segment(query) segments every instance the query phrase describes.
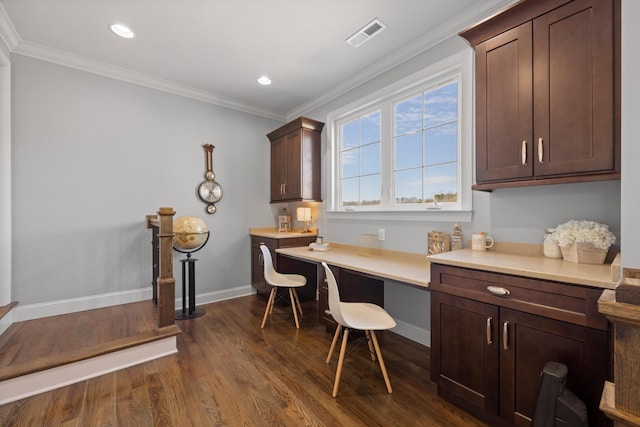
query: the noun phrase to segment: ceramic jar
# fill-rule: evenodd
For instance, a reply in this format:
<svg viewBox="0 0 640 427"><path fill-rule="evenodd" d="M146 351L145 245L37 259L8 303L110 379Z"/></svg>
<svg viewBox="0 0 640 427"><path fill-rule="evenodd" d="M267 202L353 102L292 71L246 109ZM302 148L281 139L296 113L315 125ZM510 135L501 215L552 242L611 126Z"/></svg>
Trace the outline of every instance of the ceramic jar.
<svg viewBox="0 0 640 427"><path fill-rule="evenodd" d="M543 240L543 251L545 257L554 258L562 258L562 253L560 248L556 241L550 236L554 231L554 229L546 229Z"/></svg>

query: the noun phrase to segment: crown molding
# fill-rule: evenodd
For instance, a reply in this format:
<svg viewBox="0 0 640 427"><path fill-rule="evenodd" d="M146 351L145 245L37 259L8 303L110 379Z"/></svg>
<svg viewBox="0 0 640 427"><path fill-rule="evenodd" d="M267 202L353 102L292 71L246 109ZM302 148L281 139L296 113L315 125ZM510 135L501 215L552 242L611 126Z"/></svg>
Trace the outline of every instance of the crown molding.
<svg viewBox="0 0 640 427"><path fill-rule="evenodd" d="M12 53L14 53L46 61L115 79L193 99L220 106L284 122L284 116L265 110L252 107L208 92L160 78L103 62L94 60L67 52L58 50L27 41L20 41Z"/></svg>
<svg viewBox="0 0 640 427"><path fill-rule="evenodd" d="M493 7L486 9L480 6L468 9L465 13L458 15L454 19L443 22L419 38L399 49L382 60L369 66L361 72L346 80L342 84L299 106L287 113L287 120L304 115L334 99L401 64L457 34L462 30L505 9L520 0L499 0Z"/></svg>
<svg viewBox="0 0 640 427"><path fill-rule="evenodd" d="M1 47L6 47L6 50L10 52L13 50L20 40L18 35L3 6L0 3L0 38L4 46L0 46Z"/></svg>

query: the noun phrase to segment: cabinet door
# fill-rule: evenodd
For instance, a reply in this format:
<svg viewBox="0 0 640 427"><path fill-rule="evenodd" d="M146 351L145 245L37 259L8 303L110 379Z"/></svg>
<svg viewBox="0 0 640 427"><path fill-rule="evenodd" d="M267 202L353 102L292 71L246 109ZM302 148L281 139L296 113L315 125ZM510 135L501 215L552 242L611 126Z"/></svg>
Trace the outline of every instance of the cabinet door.
<svg viewBox="0 0 640 427"><path fill-rule="evenodd" d="M279 201L285 199L284 188L287 178L287 149L285 139L285 135L271 143L271 201Z"/></svg>
<svg viewBox="0 0 640 427"><path fill-rule="evenodd" d="M536 149L535 176L614 171L615 165L614 94L614 57L613 2L609 0L577 0L533 20L534 48L534 121L535 125L534 134Z"/></svg>
<svg viewBox="0 0 640 427"><path fill-rule="evenodd" d="M598 408L603 387L609 371L607 354L609 350L607 332L584 327L508 309L500 308L500 416L510 423L519 426L529 426L534 412L539 376L546 362L553 361L565 364L568 368L566 387L570 390L588 406L589 425L605 426L610 424Z"/></svg>
<svg viewBox="0 0 640 427"><path fill-rule="evenodd" d="M496 306L432 291L431 298L431 370L432 380L438 384L438 391L442 396L472 413L487 412L497 415L499 410L498 348L499 344L498 331L498 310Z"/></svg>
<svg viewBox="0 0 640 427"><path fill-rule="evenodd" d="M301 162L302 153L301 148L302 134L302 130L299 129L286 135L285 134L286 160L286 176L284 190L284 199L289 200L302 198L301 177L302 173Z"/></svg>
<svg viewBox="0 0 640 427"><path fill-rule="evenodd" d="M532 100L532 24L528 22L492 38L476 47L476 181L481 182L531 177L533 173L532 145L533 123Z"/></svg>
<svg viewBox="0 0 640 427"><path fill-rule="evenodd" d="M287 134L271 143L271 201L281 201L298 199L302 199L301 177L302 173L301 164L301 142L302 130L299 129Z"/></svg>

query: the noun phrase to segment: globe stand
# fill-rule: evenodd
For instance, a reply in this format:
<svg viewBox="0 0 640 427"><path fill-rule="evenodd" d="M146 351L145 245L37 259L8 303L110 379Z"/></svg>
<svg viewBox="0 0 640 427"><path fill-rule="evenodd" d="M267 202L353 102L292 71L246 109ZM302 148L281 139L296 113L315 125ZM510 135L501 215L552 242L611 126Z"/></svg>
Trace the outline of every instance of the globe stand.
<svg viewBox="0 0 640 427"><path fill-rule="evenodd" d="M174 246L174 250L181 253L185 253L187 257L184 259L180 260L182 267L182 310L177 310L175 314L175 319L182 320L197 318L205 314L205 310L201 309L196 309L195 294L195 263L196 259L191 258L192 253L196 252L204 247L208 241L210 234L207 230L207 236L203 244L194 250L186 251L179 249ZM187 270L188 272L188 296L189 304L187 309L185 291L187 280Z"/></svg>

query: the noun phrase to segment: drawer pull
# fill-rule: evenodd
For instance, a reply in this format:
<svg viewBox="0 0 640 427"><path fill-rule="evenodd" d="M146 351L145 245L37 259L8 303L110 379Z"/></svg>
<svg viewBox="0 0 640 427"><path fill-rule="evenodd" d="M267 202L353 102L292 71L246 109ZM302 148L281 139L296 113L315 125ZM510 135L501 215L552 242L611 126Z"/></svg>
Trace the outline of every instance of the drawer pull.
<svg viewBox="0 0 640 427"><path fill-rule="evenodd" d="M508 335L509 337L508 330L509 323L508 321L504 321L503 326L503 335L502 339L503 343L503 348L505 351L509 349L508 340Z"/></svg>
<svg viewBox="0 0 640 427"><path fill-rule="evenodd" d="M492 327L491 329L492 321L492 317L488 317L486 321L486 337L487 345L491 345L493 343L492 338L492 332L491 334Z"/></svg>
<svg viewBox="0 0 640 427"><path fill-rule="evenodd" d="M487 289L490 292L494 295L499 296L506 296L510 295L510 291L507 289L503 287L492 286L488 286Z"/></svg>

